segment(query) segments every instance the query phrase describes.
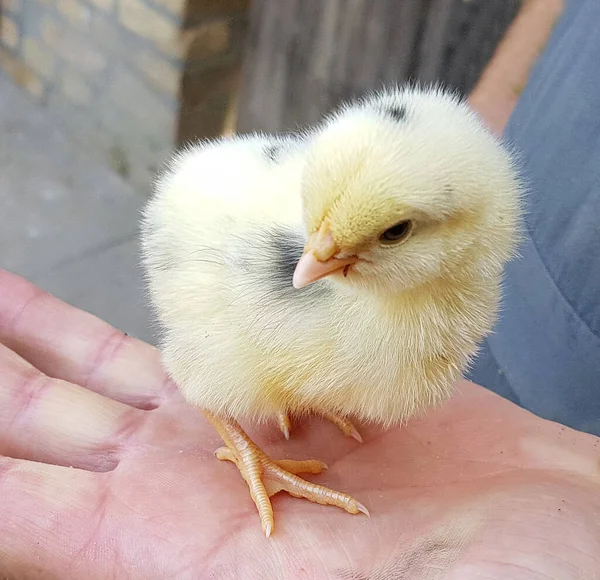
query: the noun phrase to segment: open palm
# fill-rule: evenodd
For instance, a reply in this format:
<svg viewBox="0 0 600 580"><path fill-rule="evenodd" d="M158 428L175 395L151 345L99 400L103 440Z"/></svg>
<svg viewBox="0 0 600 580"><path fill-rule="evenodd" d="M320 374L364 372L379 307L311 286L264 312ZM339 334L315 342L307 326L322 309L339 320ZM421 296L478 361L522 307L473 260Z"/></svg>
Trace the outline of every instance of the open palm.
<svg viewBox="0 0 600 580"><path fill-rule="evenodd" d="M187 406L160 369L159 356L153 347L125 336L94 317L61 303L18 277L0 271L0 357L0 573L8 578L143 579L404 579L600 579L600 440L537 418L481 388L464 382L452 402L401 429L362 428L363 445L343 436L334 426L316 419L295 425L289 443L274 427L249 432L273 458L318 458L330 465L325 473L307 478L350 493L369 508L372 516L354 515L281 494L274 498L275 532L269 540L262 535L256 509L234 465L217 461L212 453L221 443L199 410Z"/></svg>

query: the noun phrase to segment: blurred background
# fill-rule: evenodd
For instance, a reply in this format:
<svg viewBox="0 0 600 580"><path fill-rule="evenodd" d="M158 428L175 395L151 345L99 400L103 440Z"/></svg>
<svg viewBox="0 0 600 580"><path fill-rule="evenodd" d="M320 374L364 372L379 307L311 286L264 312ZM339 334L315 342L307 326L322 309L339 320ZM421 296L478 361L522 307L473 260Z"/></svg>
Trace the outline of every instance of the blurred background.
<svg viewBox="0 0 600 580"><path fill-rule="evenodd" d="M439 81L467 95L474 89L517 15L530 0L3 0L0 9L0 266L25 277L68 302L100 316L122 330L154 343L138 261L137 234L139 211L151 190L152 176L174 149L186 141L238 131L280 131L313 121L340 100L379 87L383 83L411 80ZM515 100L523 86L514 86Z"/></svg>

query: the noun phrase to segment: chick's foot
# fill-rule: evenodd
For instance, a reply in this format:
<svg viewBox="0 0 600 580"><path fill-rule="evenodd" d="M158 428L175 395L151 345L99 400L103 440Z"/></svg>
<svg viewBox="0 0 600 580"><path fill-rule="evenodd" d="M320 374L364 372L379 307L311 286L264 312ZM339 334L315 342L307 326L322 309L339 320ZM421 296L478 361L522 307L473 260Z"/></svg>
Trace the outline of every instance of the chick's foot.
<svg viewBox="0 0 600 580"><path fill-rule="evenodd" d="M363 441L361 435L352 423L344 417L336 415L332 413L327 413L321 412L319 415L339 428L345 435L353 438L361 444ZM291 423L288 415L284 413L280 413L278 416L278 423L279 427L286 439L289 440L291 427Z"/></svg>
<svg viewBox="0 0 600 580"><path fill-rule="evenodd" d="M362 513L369 515L368 510L359 502L347 494L335 491L326 487L309 482L297 476L298 473L319 473L327 467L324 463L316 460L297 461L293 460L272 460L248 437L237 422L227 419L222 419L205 411L206 415L227 445L218 449L215 453L218 459L230 461L235 464L248 485L251 496L258 510L263 532L268 538L274 529L274 520L270 497L283 490L295 497L304 498L323 505L332 505L343 509L352 514Z"/></svg>

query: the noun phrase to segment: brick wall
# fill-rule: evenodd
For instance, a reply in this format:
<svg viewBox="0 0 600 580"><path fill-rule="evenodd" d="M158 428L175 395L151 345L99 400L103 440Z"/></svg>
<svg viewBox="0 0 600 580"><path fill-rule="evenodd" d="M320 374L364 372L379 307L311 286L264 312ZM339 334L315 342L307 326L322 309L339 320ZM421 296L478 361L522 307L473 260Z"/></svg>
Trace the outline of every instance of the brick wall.
<svg viewBox="0 0 600 580"><path fill-rule="evenodd" d="M173 148L182 141L196 137L214 136L222 132L229 120L238 81L249 0L2 0L0 19L0 65L15 81L57 114L72 137L106 160L120 173L142 188L147 188L152 174Z"/></svg>

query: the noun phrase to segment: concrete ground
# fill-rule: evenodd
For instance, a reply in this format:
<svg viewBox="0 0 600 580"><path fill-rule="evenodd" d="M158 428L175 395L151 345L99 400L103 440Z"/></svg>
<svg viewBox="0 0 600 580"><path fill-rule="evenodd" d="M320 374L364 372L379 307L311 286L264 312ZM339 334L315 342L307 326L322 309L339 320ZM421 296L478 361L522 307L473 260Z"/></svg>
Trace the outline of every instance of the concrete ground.
<svg viewBox="0 0 600 580"><path fill-rule="evenodd" d="M95 314L122 330L145 340L154 342L141 274L138 264L137 230L140 209L145 199L111 170L75 147L65 136L57 119L13 85L7 77L0 73L0 267L23 276L39 286L69 303Z"/></svg>

